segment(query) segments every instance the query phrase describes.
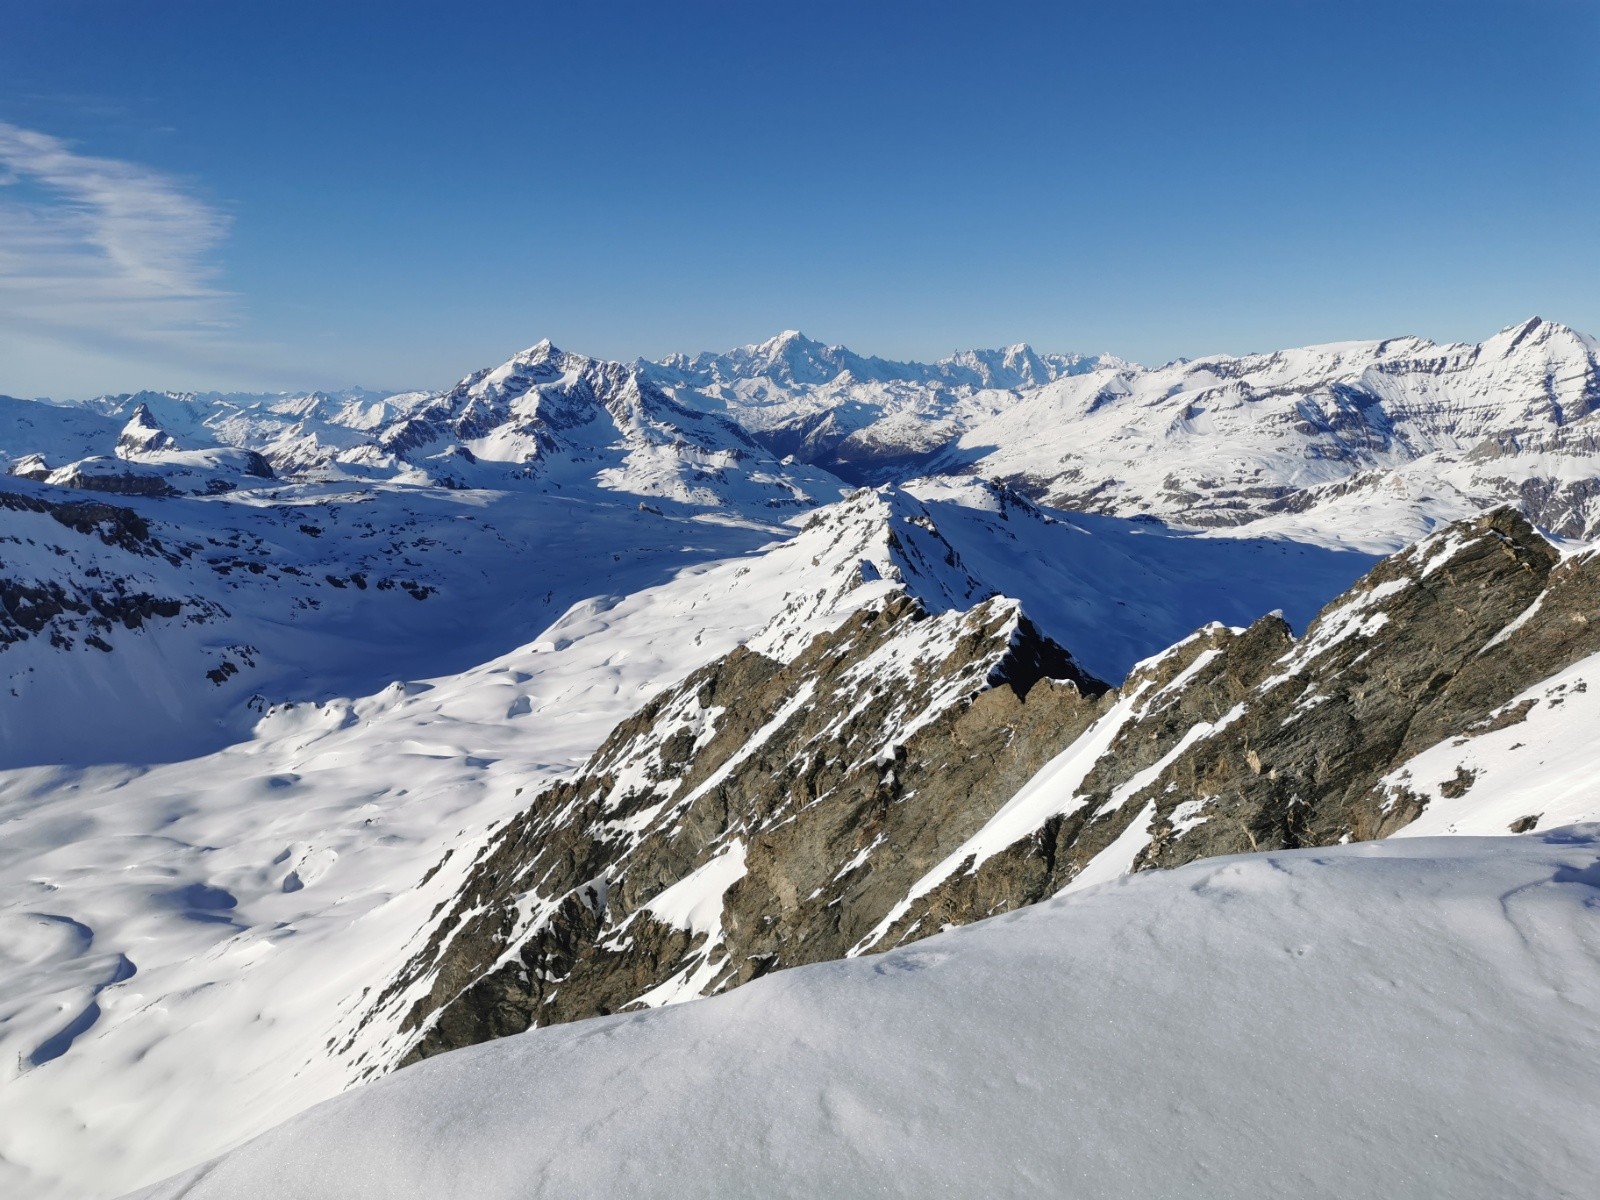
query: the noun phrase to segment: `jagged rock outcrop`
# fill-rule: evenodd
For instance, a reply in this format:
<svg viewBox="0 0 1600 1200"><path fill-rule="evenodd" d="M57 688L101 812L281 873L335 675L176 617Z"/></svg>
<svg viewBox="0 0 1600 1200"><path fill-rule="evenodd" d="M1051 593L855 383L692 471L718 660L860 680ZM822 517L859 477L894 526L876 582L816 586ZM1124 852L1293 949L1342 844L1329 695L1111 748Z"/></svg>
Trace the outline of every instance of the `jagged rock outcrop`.
<svg viewBox="0 0 1600 1200"><path fill-rule="evenodd" d="M1503 509L1455 526L1382 563L1324 610L1297 642L1274 616L1245 631L1210 628L1138 669L1123 686L1118 703L1034 781L1026 795L915 886L901 907L856 949L884 949L932 929L1030 903L1084 880L1223 854L1336 843L1386 836L1417 818L1429 800L1391 777L1422 750L1522 719L1508 702L1534 685L1600 649L1600 556L1592 552L1564 559L1516 511Z"/></svg>
<svg viewBox="0 0 1600 1200"><path fill-rule="evenodd" d="M116 441L115 452L120 457L135 458L139 455L177 448L176 440L160 426L146 404L138 403Z"/></svg>
<svg viewBox="0 0 1600 1200"><path fill-rule="evenodd" d="M428 945L375 1003L412 1036L404 1062L539 1025L712 993L778 968L875 950L1047 898L1069 885L1207 856L1385 836L1414 819L1428 800L1395 784L1392 772L1424 749L1520 718L1506 706L1520 691L1600 648L1600 554L1561 557L1519 514L1505 508L1450 528L1378 566L1322 612L1298 641L1276 614L1240 630L1213 624L1137 668L1117 691L1105 691L1003 598L933 617L906 597L860 613L785 664L743 648L695 674L619 726L577 777L546 792L491 841Z"/></svg>
<svg viewBox="0 0 1600 1200"><path fill-rule="evenodd" d="M918 876L967 836L1072 734L1093 720L1105 689L1003 598L936 616L904 596L856 614L785 664L742 648L687 678L616 729L578 778L547 791L494 838L432 942L377 1004L410 1004L403 1028L422 1032L410 1060L542 1024L718 990L780 967L840 957L883 916Z"/></svg>

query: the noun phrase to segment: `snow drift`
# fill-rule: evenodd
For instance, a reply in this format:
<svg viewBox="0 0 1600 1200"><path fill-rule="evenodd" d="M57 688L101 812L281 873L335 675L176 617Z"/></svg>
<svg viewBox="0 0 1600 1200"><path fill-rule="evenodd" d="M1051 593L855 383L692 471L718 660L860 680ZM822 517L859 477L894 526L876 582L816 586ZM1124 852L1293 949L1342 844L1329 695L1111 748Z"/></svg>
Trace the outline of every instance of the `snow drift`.
<svg viewBox="0 0 1600 1200"><path fill-rule="evenodd" d="M1600 1039L1600 825L1522 838L1404 840L1215 860L1121 880L870 958L792 969L711 1000L536 1031L435 1059L316 1108L223 1158L140 1194L147 1200L475 1196L487 1200L552 1196L1158 1195L1551 1197L1589 1195L1600 1166L1600 1092L1591 1069Z"/></svg>

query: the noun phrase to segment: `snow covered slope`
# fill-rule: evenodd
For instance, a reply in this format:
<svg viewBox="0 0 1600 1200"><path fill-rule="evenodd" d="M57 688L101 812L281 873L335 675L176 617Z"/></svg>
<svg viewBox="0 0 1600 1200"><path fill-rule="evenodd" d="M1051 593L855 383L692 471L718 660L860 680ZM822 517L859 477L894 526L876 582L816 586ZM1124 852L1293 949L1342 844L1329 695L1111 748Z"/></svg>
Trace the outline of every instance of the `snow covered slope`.
<svg viewBox="0 0 1600 1200"><path fill-rule="evenodd" d="M1322 611L1299 641L1275 614L1239 630L1212 623L1142 664L1116 692L1091 679L1008 599L932 610L916 600L917 574L900 574L909 595L876 598L851 621L778 658L742 647L662 693L616 729L574 778L537 796L486 848L424 949L376 997L370 1020L393 1031L362 1054L374 1069L552 1023L720 992L779 968L882 949L1128 872L1242 850L1325 845L1391 834L1423 814L1461 813L1480 831L1600 818L1600 803L1579 777L1586 676L1600 650L1595 555L1560 556L1511 509L1451 528L1380 565ZM1562 714L1520 732L1521 759L1475 739L1524 722L1539 703ZM1496 764L1493 801L1459 800ZM928 561L915 543L898 540L903 561ZM1443 769L1463 756L1485 767ZM907 528L937 536L927 519Z"/></svg>
<svg viewBox="0 0 1600 1200"><path fill-rule="evenodd" d="M597 490L526 495L380 484L270 484L207 497L88 496L68 489L10 480L0 499L0 764L173 761L244 738L272 702L372 694L396 678L424 678L468 669L517 647L575 603L599 595L621 596L664 581L687 565L744 554L785 534L786 527L719 508L696 514L652 511Z"/></svg>
<svg viewBox="0 0 1600 1200"><path fill-rule="evenodd" d="M89 625L28 638L0 654L45 680L8 712L13 765L49 745L57 763L0 771L0 1073L0 1187L40 1196L106 1196L216 1152L349 1085L387 1047L399 1018L367 1019L377 993L426 945L490 833L595 750L610 730L656 694L740 644L786 660L854 613L906 592L953 623L1002 588L1019 590L1114 674L1201 621L1286 605L1307 615L1370 560L1278 542L1214 542L1135 523L1049 514L1002 490L971 482L864 491L777 529L725 509L652 512L599 489L583 494L278 482L270 493L118 501L179 563L103 541L118 528L96 509L72 529L51 510L13 513L48 579L105 594L107 576L126 579L126 594L214 601L228 610L195 627L156 615L134 630L112 621L109 653L86 643ZM255 649L217 684L209 654L236 643ZM30 503L64 505L64 490L19 483Z"/></svg>
<svg viewBox="0 0 1600 1200"><path fill-rule="evenodd" d="M400 968L435 908L449 903L486 832L591 752L611 727L662 687L753 634L775 616L809 569L809 558L779 549L767 557L679 567L643 556L595 567L625 591L591 593L513 651L433 680L400 674L375 692L278 701L257 712L246 739L187 761L12 769L0 776L0 1090L0 1194L28 1196L112 1196L233 1144L348 1086L355 1072L333 1050L350 1036L363 994ZM546 551L578 579L605 527L574 522Z"/></svg>
<svg viewBox="0 0 1600 1200"><path fill-rule="evenodd" d="M1208 861L1088 890L877 957L783 971L715 1000L545 1029L435 1059L319 1107L231 1154L143 1194L151 1200L482 1197L988 1195L1177 1196L1449 1196L1469 1200L1588 1196L1600 1171L1600 1087L1591 1066L1600 1049L1600 948L1593 915L1600 882L1600 830L1592 825L1528 838L1403 840Z"/></svg>
<svg viewBox="0 0 1600 1200"><path fill-rule="evenodd" d="M79 407L0 401L0 441L10 476L0 488L0 764L167 760L204 753L245 735L264 707L278 700L368 694L398 676L431 676L475 666L519 644L578 600L657 584L688 563L742 554L785 533L784 518L838 497L843 485L812 467L780 463L726 420L683 409L628 368L562 353L543 343L494 370L477 372L447 393L388 398L286 398L270 401L141 394Z"/></svg>
<svg viewBox="0 0 1600 1200"><path fill-rule="evenodd" d="M609 1007L675 1001L797 963L884 948L1148 865L1400 831L1501 832L1600 817L1585 781L1596 559L1546 542L1510 512L1476 518L1505 482L1518 506L1586 530L1594 343L1554 326L1531 325L1481 347L1355 346L1174 366L1157 371L1007 351L924 366L882 363L792 338L721 358L624 367L538 345L443 392L381 397L189 398L148 393L78 408L0 401L0 989L0 1193L66 1199L108 1196L215 1155L413 1053L495 971L565 1020ZM1073 513L980 477L993 451L1039 458L1065 446L1113 480ZM891 483L851 492L774 441L817 418L810 455L842 428ZM1098 381L1127 384L1062 427L1019 417ZM1230 491L1235 453L1292 482L1270 496ZM1382 549L1459 514L1464 519L1348 587ZM516 978L538 929L556 929L536 977ZM547 861L496 856L531 827ZM460 956L450 939L477 921L491 933ZM1146 506L1208 529L1183 532L1136 513ZM935 456L954 474L900 479ZM1037 492L1056 476L1005 471ZM489 1035L522 1027L497 1009Z"/></svg>
<svg viewBox="0 0 1600 1200"><path fill-rule="evenodd" d="M1234 525L1281 513L1285 522L1373 547L1373 533L1398 539L1381 548L1394 549L1436 524L1500 502L1517 502L1536 523L1566 537L1593 537L1600 528L1594 481L1600 469L1593 442L1600 399L1600 342L1562 326L1534 318L1476 345L1438 345L1416 338L1327 345L1252 356L1203 358L1154 369L1101 370L1051 383L963 435L930 469L965 470L1007 480L1060 506L1131 515L1142 512L1201 526ZM1364 499L1367 512L1350 511Z"/></svg>

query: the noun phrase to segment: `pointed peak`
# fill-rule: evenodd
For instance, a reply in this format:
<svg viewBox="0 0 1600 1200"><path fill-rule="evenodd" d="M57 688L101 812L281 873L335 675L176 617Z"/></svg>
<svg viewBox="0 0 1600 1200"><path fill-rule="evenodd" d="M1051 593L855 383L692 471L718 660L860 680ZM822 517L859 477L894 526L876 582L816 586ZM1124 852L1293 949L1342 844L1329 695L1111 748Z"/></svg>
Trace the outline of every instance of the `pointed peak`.
<svg viewBox="0 0 1600 1200"><path fill-rule="evenodd" d="M141 401L133 409L124 427L125 431L138 431L160 430L160 425L145 402Z"/></svg>
<svg viewBox="0 0 1600 1200"><path fill-rule="evenodd" d="M148 452L176 448L176 440L161 427L146 404L142 401L136 405L120 433L116 446L116 453L121 456L131 452Z"/></svg>
<svg viewBox="0 0 1600 1200"><path fill-rule="evenodd" d="M821 344L809 338L802 332L796 329L785 329L775 336L757 345L755 349L767 352L781 352L796 347L817 347Z"/></svg>
<svg viewBox="0 0 1600 1200"><path fill-rule="evenodd" d="M1485 347L1491 347L1505 355L1509 355L1521 348L1561 342L1577 343L1584 349L1592 352L1596 346L1595 340L1560 323L1551 321L1535 315L1517 324L1505 328L1484 343Z"/></svg>
<svg viewBox="0 0 1600 1200"><path fill-rule="evenodd" d="M538 342L518 353L515 358L539 361L562 356L563 352L558 348L547 338L541 338Z"/></svg>
<svg viewBox="0 0 1600 1200"><path fill-rule="evenodd" d="M1512 334L1507 351L1514 349L1520 344L1529 338L1536 335L1541 328L1545 326L1545 322L1541 317L1534 315L1521 323L1507 328L1502 334Z"/></svg>

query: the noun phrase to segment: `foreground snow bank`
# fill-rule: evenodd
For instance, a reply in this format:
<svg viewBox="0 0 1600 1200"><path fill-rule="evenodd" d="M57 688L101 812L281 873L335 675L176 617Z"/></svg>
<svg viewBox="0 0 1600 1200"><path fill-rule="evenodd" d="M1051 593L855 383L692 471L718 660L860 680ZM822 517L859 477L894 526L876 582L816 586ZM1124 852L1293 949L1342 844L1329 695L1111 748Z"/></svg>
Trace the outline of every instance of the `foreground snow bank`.
<svg viewBox="0 0 1600 1200"><path fill-rule="evenodd" d="M713 1000L534 1031L437 1058L312 1109L221 1159L143 1193L147 1197L283 1198L783 1195L1360 1196L1546 1197L1588 1195L1600 1173L1600 1076L1600 824L1517 838L1412 839L1203 861L1172 872L1136 875L878 956L785 971Z"/></svg>

